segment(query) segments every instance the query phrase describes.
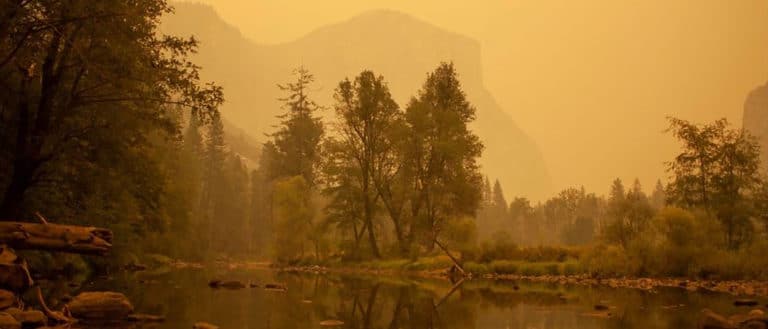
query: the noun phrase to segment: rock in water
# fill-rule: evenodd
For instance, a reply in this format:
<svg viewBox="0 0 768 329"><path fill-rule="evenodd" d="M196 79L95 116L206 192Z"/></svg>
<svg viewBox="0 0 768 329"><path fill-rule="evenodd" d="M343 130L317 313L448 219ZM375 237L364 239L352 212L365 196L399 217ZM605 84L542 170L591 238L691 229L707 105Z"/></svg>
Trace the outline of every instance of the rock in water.
<svg viewBox="0 0 768 329"><path fill-rule="evenodd" d="M219 329L219 327L205 322L197 322L191 327L194 329Z"/></svg>
<svg viewBox="0 0 768 329"><path fill-rule="evenodd" d="M216 288L237 289L241 289L246 287L246 285L242 282L235 280L229 280L225 281L219 280L212 280L207 284L212 288Z"/></svg>
<svg viewBox="0 0 768 329"><path fill-rule="evenodd" d="M758 305L758 301L757 300L749 299L737 299L739 300L735 300L733 304L736 306L754 306Z"/></svg>
<svg viewBox="0 0 768 329"><path fill-rule="evenodd" d="M601 304L596 304L595 306L594 304L594 309L599 311L608 310L611 308L607 305Z"/></svg>
<svg viewBox="0 0 768 329"><path fill-rule="evenodd" d="M0 312L0 328L5 329L20 329L22 328L21 323L14 318L14 317L9 314L4 312Z"/></svg>
<svg viewBox="0 0 768 329"><path fill-rule="evenodd" d="M704 309L701 313L697 328L700 329L734 329L736 328L735 324L727 319L723 316L716 313L708 309Z"/></svg>
<svg viewBox="0 0 768 329"><path fill-rule="evenodd" d="M219 282L219 286L224 288L231 289L241 289L246 287L247 286L243 283L239 281L233 280L229 281L224 281L220 283Z"/></svg>
<svg viewBox="0 0 768 329"><path fill-rule="evenodd" d="M25 327L33 327L35 328L47 325L47 318L42 311L36 310L24 311L18 308L10 308L2 311L10 315L18 321Z"/></svg>
<svg viewBox="0 0 768 329"><path fill-rule="evenodd" d="M130 302L123 294L114 292L84 292L73 298L67 305L68 308L74 317L78 319L85 320L114 321L120 321L125 319L129 314L133 312L133 307Z"/></svg>
<svg viewBox="0 0 768 329"><path fill-rule="evenodd" d="M287 291L287 287L283 284L279 283L269 283L264 285L265 290L278 291Z"/></svg>
<svg viewBox="0 0 768 329"><path fill-rule="evenodd" d="M127 320L133 322L141 322L145 323L150 322L164 322L166 317L162 316L146 314L135 313L133 314L128 315Z"/></svg>

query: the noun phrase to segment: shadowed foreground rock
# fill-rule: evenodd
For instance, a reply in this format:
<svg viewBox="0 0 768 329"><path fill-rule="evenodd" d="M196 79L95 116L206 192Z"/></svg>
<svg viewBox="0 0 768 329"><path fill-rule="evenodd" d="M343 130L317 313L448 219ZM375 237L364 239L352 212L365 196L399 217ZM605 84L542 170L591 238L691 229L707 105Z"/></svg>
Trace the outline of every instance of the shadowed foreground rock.
<svg viewBox="0 0 768 329"><path fill-rule="evenodd" d="M33 283L25 260L19 257L9 248L5 246L0 246L0 288L5 289L15 292L22 292L30 288Z"/></svg>
<svg viewBox="0 0 768 329"><path fill-rule="evenodd" d="M25 311L18 308L10 308L2 311L10 315L16 320L21 323L23 327L28 328L35 328L47 325L48 319L42 311L34 310L29 310Z"/></svg>
<svg viewBox="0 0 768 329"><path fill-rule="evenodd" d="M74 318L85 321L100 321L108 322L125 320L133 311L133 307L129 300L123 294L114 292L84 292L73 298L67 305L67 307Z"/></svg>
<svg viewBox="0 0 768 329"><path fill-rule="evenodd" d="M21 323L9 314L8 313L0 312L0 328L7 329L21 329Z"/></svg>

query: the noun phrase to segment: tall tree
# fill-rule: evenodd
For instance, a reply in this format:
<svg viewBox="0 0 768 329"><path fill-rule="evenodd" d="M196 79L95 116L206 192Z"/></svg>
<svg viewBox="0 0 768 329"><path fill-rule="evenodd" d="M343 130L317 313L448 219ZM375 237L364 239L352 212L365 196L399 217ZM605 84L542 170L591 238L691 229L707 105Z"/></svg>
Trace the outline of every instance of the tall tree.
<svg viewBox="0 0 768 329"><path fill-rule="evenodd" d="M503 190L499 181L495 180L493 188L493 204L494 212L493 216L497 221L501 221L507 217L507 203L504 194Z"/></svg>
<svg viewBox="0 0 768 329"><path fill-rule="evenodd" d="M668 163L668 170L672 179L667 192L669 200L675 204L686 207L699 207L715 215L724 227L726 244L734 250L750 239L754 230L751 219L759 216L760 196L764 183L760 173L759 147L755 139L742 129L732 129L724 118L710 124L698 125L681 119L671 118L669 131L683 143L683 150L672 162Z"/></svg>
<svg viewBox="0 0 768 329"><path fill-rule="evenodd" d="M728 123L724 118L709 124L699 125L680 119L669 117L670 127L666 130L683 143L683 151L676 156L674 161L667 163L667 171L674 176L668 187L668 197L675 203L683 206L711 208L712 180L719 152L717 143L722 137Z"/></svg>
<svg viewBox="0 0 768 329"><path fill-rule="evenodd" d="M336 104L335 109L339 121L336 127L340 145L332 156L342 161L352 164L353 168L350 172L356 175L353 186L360 188L358 197L361 201L363 212L364 227L367 232L369 246L374 257L380 257L380 252L377 244L374 221L380 194L376 187L376 177L381 176L381 170L390 159L386 155L390 153L392 146L390 135L391 130L396 124L401 113L392 97L382 76L376 76L372 71L363 71L352 81L346 79L340 82L335 93Z"/></svg>
<svg viewBox="0 0 768 329"><path fill-rule="evenodd" d="M310 187L315 184L315 167L319 161L320 144L324 130L321 119L316 115L320 108L309 96L311 84L314 80L314 76L304 67L300 67L293 72L297 81L277 86L288 95L278 100L283 102L283 109L287 112L279 116L281 122L278 131L272 134L273 141L276 153L272 159L277 162L272 167L272 177L289 177L297 175L301 175Z"/></svg>
<svg viewBox="0 0 768 329"><path fill-rule="evenodd" d="M662 180L657 180L654 190L651 195L651 203L656 210L660 209L665 206L666 202L666 192L664 186L661 181Z"/></svg>
<svg viewBox="0 0 768 329"><path fill-rule="evenodd" d="M436 240L445 222L465 215L474 216L482 197L482 178L477 161L483 151L483 146L478 137L467 127L475 118L475 108L467 101L452 63L443 63L434 71L429 74L417 97L411 99L406 111L406 120L411 130L407 153L409 164L414 170L414 197L411 203L411 211L414 219L409 234L412 242L419 233L430 248Z"/></svg>

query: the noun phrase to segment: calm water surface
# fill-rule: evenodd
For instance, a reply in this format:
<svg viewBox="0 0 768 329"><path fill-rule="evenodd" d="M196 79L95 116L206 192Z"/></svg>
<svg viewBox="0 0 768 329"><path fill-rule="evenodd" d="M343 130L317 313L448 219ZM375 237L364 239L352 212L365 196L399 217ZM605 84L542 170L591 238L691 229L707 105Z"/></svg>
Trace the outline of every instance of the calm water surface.
<svg viewBox="0 0 768 329"><path fill-rule="evenodd" d="M713 293L689 293L676 289L665 289L654 293L636 290L526 283L515 283L503 281L474 280L465 282L451 293L452 283L443 280L400 277L350 276L278 273L268 270L239 271L186 269L154 272L125 273L84 285L78 290L94 290L105 289L123 292L130 298L138 312L165 315L168 321L143 328L190 328L195 321L207 321L224 329L235 328L383 328L387 329L410 328L502 329L517 328L559 329L564 328L695 328L698 313L703 308L710 308L720 313L729 314L750 310L732 306L733 296ZM240 280L260 283L282 283L288 287L287 292L268 291L261 288L247 288L238 290L212 289L206 285L211 278ZM596 303L611 305L611 318L596 317L593 308ZM345 323L338 327L322 327L319 322L334 319Z"/></svg>

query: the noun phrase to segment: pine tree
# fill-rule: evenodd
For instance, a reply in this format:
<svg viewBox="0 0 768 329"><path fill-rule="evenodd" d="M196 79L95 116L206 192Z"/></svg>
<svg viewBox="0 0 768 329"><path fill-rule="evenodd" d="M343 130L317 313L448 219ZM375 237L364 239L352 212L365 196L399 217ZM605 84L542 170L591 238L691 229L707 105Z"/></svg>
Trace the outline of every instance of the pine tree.
<svg viewBox="0 0 768 329"><path fill-rule="evenodd" d="M226 193L226 183L224 177L224 164L227 154L222 121L220 115L215 115L212 119L208 127L208 131L204 154L204 167L202 184L203 184L201 199L201 212L203 215L203 231L208 233L204 242L205 250L213 250L214 240L219 234L220 217L216 217L224 213L224 204L221 200L229 197Z"/></svg>
<svg viewBox="0 0 768 329"><path fill-rule="evenodd" d="M500 182L496 180L493 187L493 200L494 216L496 220L500 222L507 217L507 203L505 199L504 194Z"/></svg>
<svg viewBox="0 0 768 329"><path fill-rule="evenodd" d="M294 71L297 81L277 86L288 95L279 99L283 103L283 109L287 112L279 116L281 122L278 131L272 134L273 142L277 152L275 158L276 164L272 166L272 171L273 178L281 177L302 176L310 187L314 186L316 178L315 167L319 161L320 143L324 132L324 128L321 119L316 115L320 108L314 101L309 98L309 88L315 77L302 67Z"/></svg>

